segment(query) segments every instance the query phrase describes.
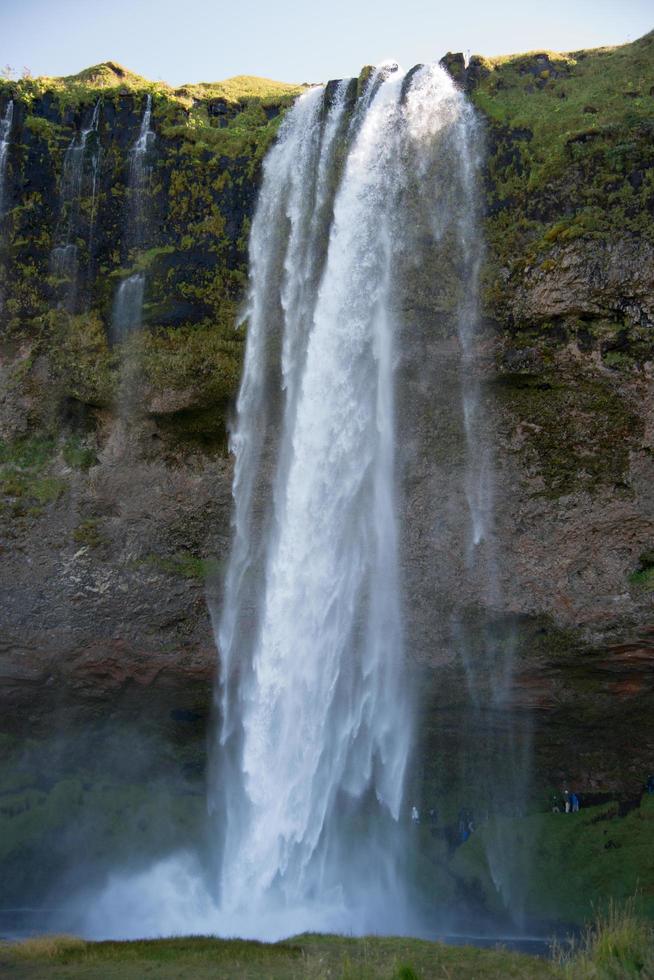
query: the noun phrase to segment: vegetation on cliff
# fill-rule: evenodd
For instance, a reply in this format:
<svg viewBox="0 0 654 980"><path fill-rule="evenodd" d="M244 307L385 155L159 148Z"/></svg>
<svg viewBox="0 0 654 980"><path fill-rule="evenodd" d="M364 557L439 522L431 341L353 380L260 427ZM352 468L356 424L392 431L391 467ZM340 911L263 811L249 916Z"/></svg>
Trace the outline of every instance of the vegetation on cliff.
<svg viewBox="0 0 654 980"><path fill-rule="evenodd" d="M643 449L642 391L654 353L654 282L650 273L654 228L654 36L653 32L632 43L618 47L559 54L545 51L499 58L473 57L467 69L453 55L444 59L485 118L487 156L485 174L487 258L483 276L485 312L500 336L497 363L503 414L513 423L507 434L533 479L533 491L554 499L574 493L633 492L632 464Z"/></svg>
<svg viewBox="0 0 654 980"><path fill-rule="evenodd" d="M654 177L652 169L652 111L654 104L654 31L636 42L616 48L581 51L563 55L546 52L493 59L475 58L470 69L476 82L471 94L475 103L490 121L489 192L489 230L494 250L516 262L545 261L552 246L579 238L632 233L654 240Z"/></svg>
<svg viewBox="0 0 654 980"><path fill-rule="evenodd" d="M84 406L87 425L100 408L111 408L125 383L125 362L138 360L140 368L129 377L141 394L137 399L163 420L163 435L182 447L187 439L225 450L225 413L238 385L244 334L236 325L236 312L245 284L247 235L256 193L259 166L286 109L302 87L246 76L176 89L146 80L110 61L65 78L29 78L0 81L0 105L13 97L15 121L7 168L6 213L0 238L0 313L9 387L29 394L30 410L20 419L12 412L2 427L6 435L23 437L25 429L55 438L70 405ZM85 159L80 180L79 226L72 229L78 264L77 292L72 305L61 301L61 281L51 257L61 228L60 193L65 154L88 123L95 105L99 105L97 164ZM154 132L148 247L138 250L127 246L124 233L127 216L130 149L137 137L146 95L152 96ZM145 308L147 331L118 350L111 342L112 303L119 283L138 270L147 273ZM97 167L97 175L90 179L90 166Z"/></svg>

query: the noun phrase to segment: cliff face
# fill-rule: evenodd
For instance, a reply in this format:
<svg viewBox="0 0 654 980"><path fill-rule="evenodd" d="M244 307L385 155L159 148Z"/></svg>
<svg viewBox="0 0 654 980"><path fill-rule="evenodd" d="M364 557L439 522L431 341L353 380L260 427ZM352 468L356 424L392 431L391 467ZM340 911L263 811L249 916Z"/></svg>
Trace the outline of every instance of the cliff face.
<svg viewBox="0 0 654 980"><path fill-rule="evenodd" d="M652 692L652 546L654 539L653 469L654 161L651 112L654 105L654 32L629 46L560 56L542 54L494 62L472 59L467 82L472 98L488 119L487 218L488 260L485 272L485 307L492 333L495 374L490 381L496 407L500 463L498 479L502 549L510 608L541 626L526 638L522 656L525 697L537 705L537 743L543 770L558 771L588 787L610 784L636 788L654 750L646 706Z"/></svg>
<svg viewBox="0 0 654 980"><path fill-rule="evenodd" d="M229 535L231 464L226 451L226 419L239 379L244 334L235 322L246 276L247 231L255 200L261 159L298 88L247 78L177 90L149 83L110 63L69 79L5 83L0 90L0 116L13 100L13 116L3 184L0 277L1 441L3 650L0 672L6 729L50 731L52 705L69 702L69 712L96 715L103 697L118 710L125 695L133 715L133 690L173 688L172 709L197 709L205 723L215 659L204 588L218 578ZM130 170L148 96L152 99L153 140L138 246L134 242ZM145 275L143 330L115 344L115 299L119 285L136 272ZM74 263L57 261L64 250L73 250ZM81 147L78 172L74 171L76 147Z"/></svg>
<svg viewBox="0 0 654 980"><path fill-rule="evenodd" d="M217 604L222 563L228 550L231 470L225 427L238 384L244 339L235 319L245 282L247 233L265 151L297 89L247 79L170 91L108 64L67 80L31 80L0 85L0 117L13 98L13 123L6 167L2 229L0 463L3 631L0 671L3 728L10 733L48 734L55 708L81 720L135 716L146 699L168 736L205 731L215 659L205 593ZM494 611L517 639L516 703L533 711L540 778L625 790L637 785L654 752L651 725L643 726L653 685L652 590L654 584L653 397L654 260L653 38L611 51L538 54L496 61L444 59L486 119L484 332L477 365L497 443L496 488L504 607ZM431 708L441 719L456 686L443 612L459 587L456 557L447 561L461 502L448 495L443 452L462 436L443 431L438 400L457 396L453 323L421 305L419 286L408 305L416 330L406 343L450 368L450 385L428 397L417 430L422 453L407 484L407 508L414 518L403 547L415 622L411 655L428 669L439 668ZM149 93L154 131L145 247L130 247L130 160ZM117 343L111 323L118 284L137 272L145 274L144 329ZM67 151L91 127L98 104L97 125L85 150L78 205L72 207L62 186ZM75 277L52 260L55 247L75 246ZM433 494L444 494L451 520L433 531ZM472 617L483 597L463 596ZM604 727L617 720L609 746Z"/></svg>

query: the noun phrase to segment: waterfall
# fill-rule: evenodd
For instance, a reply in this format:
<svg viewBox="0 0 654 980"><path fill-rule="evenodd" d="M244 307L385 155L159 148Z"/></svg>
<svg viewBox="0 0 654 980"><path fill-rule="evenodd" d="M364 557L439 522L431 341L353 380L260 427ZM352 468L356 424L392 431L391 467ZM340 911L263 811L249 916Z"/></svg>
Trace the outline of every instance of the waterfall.
<svg viewBox="0 0 654 980"><path fill-rule="evenodd" d="M117 290L112 313L112 335L115 341L121 341L133 331L139 329L141 324L145 281L144 273L136 273L121 282Z"/></svg>
<svg viewBox="0 0 654 980"><path fill-rule="evenodd" d="M53 274L62 280L62 305L71 312L76 311L79 268L79 238L85 237L88 263L92 258L97 201L98 179L101 151L98 135L100 101L95 104L90 124L73 138L66 151L64 158L60 195L60 212L55 235L55 243L51 257ZM88 206L83 207L83 202L90 199Z"/></svg>
<svg viewBox="0 0 654 980"><path fill-rule="evenodd" d="M147 241L149 204L148 197L152 168L148 161L155 135L151 128L152 100L148 93L138 136L130 151L130 163L127 193L127 215L124 241L131 252L143 249ZM114 302L112 317L112 335L115 342L123 339L130 333L141 327L145 286L145 272L139 271L131 275L119 284Z"/></svg>
<svg viewBox="0 0 654 980"><path fill-rule="evenodd" d="M404 657L395 490L395 348L399 300L396 270L406 244L408 175L426 173L441 132L450 132L462 112L463 100L441 67L422 67L406 75L393 65L376 70L346 126L347 82L340 85L326 112L324 89L315 88L297 100L265 162L263 183L251 233L247 349L232 445L235 456L235 532L217 638L222 662L218 700L222 721L216 748L214 800L222 839L220 910L241 934L287 933L307 928L401 930L401 896L393 845L402 811L404 775L411 741L411 712Z"/></svg>
<svg viewBox="0 0 654 980"><path fill-rule="evenodd" d="M149 190L152 168L149 162L150 154L155 138L154 132L151 128L152 98L149 93L146 98L146 104L138 136L130 152L130 164L128 190L129 214L127 236L131 248L142 248L145 244L147 233L148 203L147 197Z"/></svg>
<svg viewBox="0 0 654 980"><path fill-rule="evenodd" d="M7 166L8 152L10 141L13 118L14 105L13 100L9 100L6 107L5 112L0 122L0 224L5 214L5 183Z"/></svg>
<svg viewBox="0 0 654 980"><path fill-rule="evenodd" d="M493 374L485 353L480 297L480 274L483 258L481 179L484 139L480 123L470 103L461 102L449 147L450 189L444 206L428 208L428 223L434 242L451 251L459 282L455 311L459 405L450 410L453 418L460 417L462 445L457 447L457 460L448 459L446 467L456 473L452 483L441 473L442 497L458 500L459 518L450 520L450 540L460 555L457 588L450 611L452 651L462 671L462 687L450 696L459 704L455 745L443 745L440 765L454 791L457 809L473 812L473 826L484 827L483 841L487 862L494 884L514 925L521 926L528 869L517 866L512 827L504 819L523 813L529 780L531 743L528 718L516 710L514 692L516 640L513 622L505 615L496 520L493 404L483 377ZM446 173L444 156L436 156L430 173ZM447 570L436 562L437 573L444 583ZM444 561L454 564L450 553Z"/></svg>
<svg viewBox="0 0 654 980"><path fill-rule="evenodd" d="M5 218L6 214L5 195L5 190L8 156L13 121L14 105L13 100L9 99L0 122L0 250L4 253L7 242L5 234ZM0 257L0 312L2 312L5 302L5 291L7 271L7 264L6 257L3 253Z"/></svg>
<svg viewBox="0 0 654 980"><path fill-rule="evenodd" d="M425 836L411 829L405 784L412 773L413 724L417 702L411 660L437 661L456 610L470 602L470 595L492 595L492 511L481 383L477 380L479 243L476 186L479 168L479 137L472 109L440 66L420 66L407 73L390 63L375 70L360 94L356 79L310 88L290 109L263 164L263 176L250 236L245 361L230 445L235 457L233 539L220 608L212 610L220 667L215 696L218 724L210 756L209 810L215 865L178 854L139 874L117 874L89 910L86 931L97 938L195 931L273 939L306 931L419 933L432 929L449 914L435 895L427 921L412 876L417 850L423 879L431 873ZM468 705L456 717L456 753L438 757L448 777L460 762L463 728L483 739L498 699L479 709L485 691L472 644L457 651L468 667ZM451 599L439 637L415 627L420 592L430 607ZM116 299L115 322L131 323L143 281L127 279ZM461 593L445 590L449 564L466 569ZM480 742L468 757L473 768L486 746ZM444 447L434 444L433 431L447 435ZM138 922L126 910L139 908Z"/></svg>

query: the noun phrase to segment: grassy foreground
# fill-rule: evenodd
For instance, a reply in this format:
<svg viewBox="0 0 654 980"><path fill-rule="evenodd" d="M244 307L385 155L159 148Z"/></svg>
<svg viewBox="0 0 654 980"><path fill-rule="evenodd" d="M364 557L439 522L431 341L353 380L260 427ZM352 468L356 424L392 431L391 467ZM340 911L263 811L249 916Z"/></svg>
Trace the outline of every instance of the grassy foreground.
<svg viewBox="0 0 654 980"><path fill-rule="evenodd" d="M304 935L276 944L199 937L123 942L90 942L67 936L38 937L18 944L0 944L0 976L20 978L102 978L106 980L134 980L145 977L166 978L276 980L291 978L314 980L411 980L493 978L559 978L563 980L619 980L629 978L654 979L654 931L649 923L635 915L633 901L622 908L612 904L607 913L593 924L574 948L556 952L550 962L499 948L494 950L448 946L441 943L405 938L368 937L359 939L319 935Z"/></svg>
<svg viewBox="0 0 654 980"><path fill-rule="evenodd" d="M302 935L276 944L193 936L185 938L92 943L72 936L44 936L15 944L0 943L0 976L18 978L94 978L128 980L145 977L168 978L270 980L293 978L300 980L434 980L519 977L525 980L554 976L562 980L618 980L629 977L654 978L654 931L650 923L637 917L633 900L622 906L613 903L572 948L555 950L551 960L543 960L498 948L493 950L451 946L417 939L374 937L351 939L340 936Z"/></svg>
<svg viewBox="0 0 654 980"><path fill-rule="evenodd" d="M399 938L379 938L349 939L343 937L310 935L275 944L196 937L147 941L90 943L73 937L43 937L12 946L0 946L0 976L16 978L99 978L106 980L191 977L195 980L211 979L278 980L289 978L360 980L428 980L432 978L544 978L558 975L548 963L502 950L481 950L470 947L452 947L439 943Z"/></svg>

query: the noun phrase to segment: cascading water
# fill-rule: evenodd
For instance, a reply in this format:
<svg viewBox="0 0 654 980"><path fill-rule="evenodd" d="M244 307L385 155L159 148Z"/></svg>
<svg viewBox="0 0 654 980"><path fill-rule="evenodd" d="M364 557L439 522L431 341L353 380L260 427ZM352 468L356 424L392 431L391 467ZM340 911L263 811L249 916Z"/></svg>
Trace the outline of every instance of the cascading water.
<svg viewBox="0 0 654 980"><path fill-rule="evenodd" d="M139 134L130 152L130 164L128 188L128 206L125 236L126 247L133 253L143 249L147 241L148 221L148 194L152 168L149 162L150 154L155 137L154 132L151 128L152 102L151 95L148 94ZM115 341L123 339L130 333L139 329L142 322L144 296L145 292L145 271L139 270L123 280L118 287L114 303L112 317L112 335Z"/></svg>
<svg viewBox="0 0 654 980"><path fill-rule="evenodd" d="M115 340L121 340L140 327L141 323L145 284L145 277L143 273L136 273L121 282L115 297L112 314L112 335Z"/></svg>
<svg viewBox="0 0 654 980"><path fill-rule="evenodd" d="M148 206L147 197L152 171L150 154L155 140L155 134L151 127L152 111L152 97L148 93L138 136L130 152L130 166L128 192L130 213L127 232L130 247L137 248L143 247L147 236Z"/></svg>
<svg viewBox="0 0 654 980"><path fill-rule="evenodd" d="M469 206L461 164L474 140L471 111L445 71L437 66L419 67L406 74L390 64L375 71L358 97L356 79L305 92L288 113L263 168L263 180L251 231L246 355L231 446L235 454L233 543L220 610L214 616L221 668L215 699L219 723L211 763L210 811L217 856L214 881L209 883L188 857L172 858L137 876L116 875L85 917L86 931L93 936L129 936L197 931L272 939L306 930L352 932L422 932L430 926L414 912L407 876L410 826L404 788L412 741L413 699L405 646L403 583L412 556L405 554L404 487L407 459L402 446L412 389L395 391L399 364L410 358L409 375L437 369L410 337L414 277L427 276L443 309L456 310L454 280L461 296L470 285L461 255L461 209ZM418 317L429 334L435 308L418 298ZM461 408L448 403L445 411L460 421ZM430 521L443 501L429 500ZM432 398L432 379L422 388Z"/></svg>
<svg viewBox="0 0 654 980"><path fill-rule="evenodd" d="M5 214L5 185L8 155L13 119L14 105L13 100L9 100L6 107L0 123L0 226L2 222Z"/></svg>
<svg viewBox="0 0 654 980"><path fill-rule="evenodd" d="M5 287L7 271L7 263L5 259L4 250L6 245L5 226L5 218L7 209L5 199L5 190L8 158L14 111L14 103L10 98L0 121L0 313L4 307Z"/></svg>
<svg viewBox="0 0 654 980"><path fill-rule="evenodd" d="M60 195L60 214L55 234L55 245L52 251L51 262L53 273L62 280L62 305L71 312L76 311L79 268L79 237L85 237L89 263L93 252L93 241L97 202L98 179L101 151L98 133L100 106L99 100L94 107L90 125L74 137L67 150L64 159Z"/></svg>
<svg viewBox="0 0 654 980"><path fill-rule="evenodd" d="M478 233L480 208L478 180L481 161L477 148L482 144L474 116L460 136L463 203L458 228L465 290L459 305L458 332L461 348L461 391L466 451L464 484L469 516L467 542L467 575L485 612L470 625L459 619L454 631L465 670L471 704L468 719L473 740L483 748L484 762L476 776L476 791L489 823L483 838L491 877L515 926L522 926L528 869L517 865L513 838L514 830L505 819L523 814L529 786L531 740L528 716L515 710L513 687L516 639L512 621L501 613L504 608L495 524L495 491L494 438L491 421L492 405L482 386L478 339L480 334L479 277L484 247Z"/></svg>
<svg viewBox="0 0 654 980"><path fill-rule="evenodd" d="M402 339L414 403L401 435L410 445L404 456L411 481L425 481L419 492L412 490L421 536L431 542L421 565L422 544L411 538L409 557L411 603L426 590L442 621L434 652L438 712L428 744L430 757L421 761L431 774L424 782L423 809L437 808L443 825L460 842L466 838L470 824L481 834L492 879L512 921L520 926L522 898L527 877L525 869L516 867L512 830L504 818L523 811L529 776L529 724L514 705L515 634L509 617L505 616L495 515L493 405L484 377L493 376L480 314L480 272L483 256L480 183L484 139L473 107L463 99L447 140L433 145L433 154L415 178L414 192L424 195L426 204L407 250L404 305L419 310L414 316L418 343L408 333ZM419 652L434 636L433 616L423 609L411 609L411 621L430 624L413 647ZM427 260L431 283L410 270L417 257ZM444 328L424 330L425 309L430 310L435 326L442 320ZM427 451L430 459L417 479L417 459ZM433 502L428 508L423 504L426 494ZM426 366L416 367L420 354ZM432 419L426 431L423 418Z"/></svg>
<svg viewBox="0 0 654 980"><path fill-rule="evenodd" d="M394 348L398 299L395 269L404 245L406 174L426 168L442 130L456 124L464 102L441 67L425 67L411 73L377 70L345 134L343 128L345 87L340 88L324 118L322 89L315 89L298 100L265 163L263 185L251 235L247 353L232 447L235 453L235 537L217 638L222 660L217 784L213 795L222 819L221 909L244 932L263 933L267 916L280 933L309 928L402 930L401 893L394 863L393 836L402 805L404 775L411 738L410 708L403 651L395 493ZM270 419L282 434L275 454L270 453ZM260 505L268 485L274 487L269 513Z"/></svg>

